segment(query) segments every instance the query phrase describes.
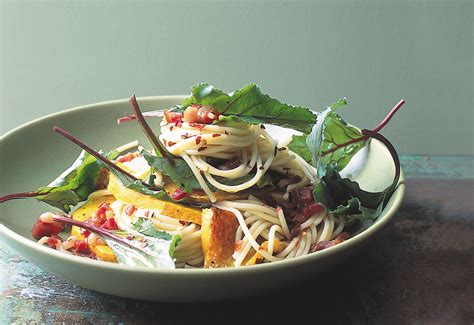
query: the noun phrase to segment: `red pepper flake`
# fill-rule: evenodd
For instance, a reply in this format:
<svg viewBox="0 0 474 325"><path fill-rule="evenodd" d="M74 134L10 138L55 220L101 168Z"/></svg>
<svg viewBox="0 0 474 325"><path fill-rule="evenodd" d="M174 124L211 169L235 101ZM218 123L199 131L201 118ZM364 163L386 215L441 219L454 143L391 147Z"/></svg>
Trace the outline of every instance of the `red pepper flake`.
<svg viewBox="0 0 474 325"><path fill-rule="evenodd" d="M221 134L212 134L212 137L217 137L221 136Z"/></svg>
<svg viewBox="0 0 474 325"><path fill-rule="evenodd" d="M176 142L168 141L168 147L170 147L176 144Z"/></svg>
<svg viewBox="0 0 474 325"><path fill-rule="evenodd" d="M199 130L203 130L206 126L205 124L197 123L189 123L189 126L194 128L198 128Z"/></svg>
<svg viewBox="0 0 474 325"><path fill-rule="evenodd" d="M199 137L196 137L195 141L197 145L199 145L201 141L201 136L197 136Z"/></svg>
<svg viewBox="0 0 474 325"><path fill-rule="evenodd" d="M208 148L204 146L205 147L201 147L196 150L199 152L200 152Z"/></svg>
<svg viewBox="0 0 474 325"><path fill-rule="evenodd" d="M174 127L172 124L169 128L170 131L172 131Z"/></svg>

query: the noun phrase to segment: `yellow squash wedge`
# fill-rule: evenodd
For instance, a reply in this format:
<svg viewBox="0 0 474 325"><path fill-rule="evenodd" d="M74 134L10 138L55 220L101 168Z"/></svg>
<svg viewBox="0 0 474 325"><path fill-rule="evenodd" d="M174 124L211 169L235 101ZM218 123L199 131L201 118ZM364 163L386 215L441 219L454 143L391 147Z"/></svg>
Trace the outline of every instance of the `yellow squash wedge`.
<svg viewBox="0 0 474 325"><path fill-rule="evenodd" d="M180 204L158 199L148 195L146 195L125 187L121 184L113 174L110 174L109 179L109 183L107 188L112 195L118 200L128 204L133 204L137 207L148 210L156 210L162 214L182 221L195 223L201 225L201 209L185 206Z"/></svg>
<svg viewBox="0 0 474 325"><path fill-rule="evenodd" d="M112 195L94 198L89 200L84 204L78 208L72 213L72 217L74 220L83 221L93 218L95 213L98 209L101 204L105 202L108 203L112 203L115 199ZM112 262L116 262L116 258L115 254L111 248L106 245L88 245L88 247L96 256L100 260ZM81 227L73 226L71 230L71 236L75 236L77 240L84 240L84 237L81 233Z"/></svg>

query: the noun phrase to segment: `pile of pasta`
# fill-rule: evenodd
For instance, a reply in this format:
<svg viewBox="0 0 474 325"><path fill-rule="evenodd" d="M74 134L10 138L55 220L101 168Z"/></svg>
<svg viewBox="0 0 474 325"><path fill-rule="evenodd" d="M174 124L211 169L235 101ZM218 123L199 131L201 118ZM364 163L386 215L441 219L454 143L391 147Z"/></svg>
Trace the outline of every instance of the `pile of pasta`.
<svg viewBox="0 0 474 325"><path fill-rule="evenodd" d="M345 220L328 213L323 208L306 217L294 232L283 207L271 205L259 196L259 189L252 191L267 172L273 172L292 179L282 190L267 193L278 202L289 202L292 191L309 186L317 180L316 170L302 158L272 137L263 125L242 125L232 127L184 122L170 124L164 119L161 125L160 140L172 154L181 157L188 164L203 190L207 207L200 208L176 202L165 201L133 191L124 187L110 174L108 189L92 193L85 206L92 205L91 212L104 201L109 203L114 218L119 228L126 229L139 218L151 219L155 228L182 237L174 252L176 267L237 267L277 261L302 256L338 243L348 237L344 232ZM150 167L137 151L118 164L138 178L145 179L150 175ZM113 251L102 248L108 254L103 254L96 249L95 253L98 258L112 260ZM84 220L83 208L79 208L72 216ZM224 167L215 165L215 161L231 161L232 165ZM163 183L163 176L155 171L155 184ZM241 182L229 185L222 181L223 178Z"/></svg>

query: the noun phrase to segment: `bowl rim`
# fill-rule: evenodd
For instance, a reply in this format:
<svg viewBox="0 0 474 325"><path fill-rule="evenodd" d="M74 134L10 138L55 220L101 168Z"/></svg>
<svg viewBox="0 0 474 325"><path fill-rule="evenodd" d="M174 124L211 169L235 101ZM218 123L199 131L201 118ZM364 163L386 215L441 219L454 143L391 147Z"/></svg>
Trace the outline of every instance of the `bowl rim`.
<svg viewBox="0 0 474 325"><path fill-rule="evenodd" d="M158 269L125 265L101 261L68 254L49 248L19 234L5 225L0 215L0 233L2 240L8 244L6 238L40 254L45 254L52 258L62 259L70 263L77 263L85 267L96 268L101 268L105 270L135 273L166 275L170 276L183 275L207 277L210 273L214 276L226 276L234 274L243 275L250 273L273 271L306 265L336 254L341 253L352 246L363 243L384 227L393 217L400 207L406 190L405 177L402 168L399 181L396 189L389 200L391 203L389 209L384 208L383 215L378 217L374 224L360 233L337 245L320 251L295 258L287 259L273 263L265 263L239 268L232 267L226 268L212 268ZM0 136L0 143L15 135L19 131L31 127L51 118L64 117L72 113L84 110L97 109L101 106L119 104L123 104L130 99L118 99L84 105L67 109L40 117L16 127ZM149 96L136 98L141 102L168 101L179 101L186 97L185 95L169 95L165 96Z"/></svg>

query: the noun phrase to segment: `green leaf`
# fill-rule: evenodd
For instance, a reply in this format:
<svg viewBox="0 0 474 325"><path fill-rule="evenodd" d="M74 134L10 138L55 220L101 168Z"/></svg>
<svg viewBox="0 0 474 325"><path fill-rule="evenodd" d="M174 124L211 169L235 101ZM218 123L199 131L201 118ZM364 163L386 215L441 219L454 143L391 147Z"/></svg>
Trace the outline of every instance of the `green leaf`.
<svg viewBox="0 0 474 325"><path fill-rule="evenodd" d="M184 189L187 193L191 193L193 189L200 189L201 187L199 183L188 164L181 158L174 158L173 160L174 164L171 164L169 158L159 157L153 156L146 152L147 151L142 151L141 154L146 160L151 167L151 172L155 171L155 170L159 171L170 178L170 179L180 187Z"/></svg>
<svg viewBox="0 0 474 325"><path fill-rule="evenodd" d="M167 194L164 190L154 190L149 188L145 186L139 181L134 181L134 182L127 185L125 186L128 188L146 195L152 196L152 197L164 200L169 200L169 198Z"/></svg>
<svg viewBox="0 0 474 325"><path fill-rule="evenodd" d="M35 198L48 204L58 208L66 212L70 212L70 206L74 206L87 198L89 194L97 190L100 180L100 174L103 167L102 163L86 152L82 151L79 156L70 167L48 185L42 187L31 193L39 193ZM117 157L118 153L114 151L105 155L109 159L113 159Z"/></svg>
<svg viewBox="0 0 474 325"><path fill-rule="evenodd" d="M342 178L336 169L335 165L327 165L325 174L314 187L313 191L313 195L316 201L324 205L328 211L336 215L362 214L364 218L375 219L379 216L384 207L397 185L395 182L383 191L379 192L368 192L361 189L358 183L347 178Z"/></svg>
<svg viewBox="0 0 474 325"><path fill-rule="evenodd" d="M316 119L316 115L306 108L282 103L266 94L263 94L258 86L254 84L250 84L237 91L230 95L208 84L203 83L193 87L191 96L183 101L182 106L186 107L193 104L208 105L213 106L220 113L224 115L220 117L220 123L225 123L239 121L249 124L257 124L266 123L295 129L304 132L309 133Z"/></svg>
<svg viewBox="0 0 474 325"><path fill-rule="evenodd" d="M174 238L170 239L158 238L147 236L143 236L133 235L133 239L130 240L126 237L119 241L111 237L101 236L109 247L113 250L117 258L118 263L130 266L136 266L166 269L175 269L175 264L173 258L170 252L174 252L175 245L180 240Z"/></svg>
<svg viewBox="0 0 474 325"><path fill-rule="evenodd" d="M154 225L152 220L148 218L139 217L137 221L132 225L132 229L147 236L158 238L162 238L167 240L171 240L172 236L166 232L155 229Z"/></svg>
<svg viewBox="0 0 474 325"><path fill-rule="evenodd" d="M312 159L312 156L310 151L306 142L308 134L304 134L302 135L294 135L293 134L291 142L287 145L289 149L297 154L305 160L310 163L311 163Z"/></svg>
<svg viewBox="0 0 474 325"><path fill-rule="evenodd" d="M349 162L356 153L366 145L365 139L358 129L346 123L335 111L337 109L347 104L346 99L342 99L328 107L329 108L318 114L318 121L313 127L311 132L308 136L306 140L308 148L311 153L313 166L317 167L319 176L324 176L325 166L331 164L335 164L336 170L341 171ZM355 143L346 144L351 141Z"/></svg>

